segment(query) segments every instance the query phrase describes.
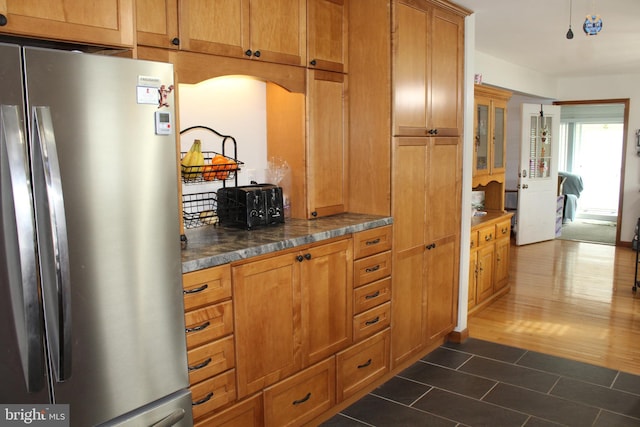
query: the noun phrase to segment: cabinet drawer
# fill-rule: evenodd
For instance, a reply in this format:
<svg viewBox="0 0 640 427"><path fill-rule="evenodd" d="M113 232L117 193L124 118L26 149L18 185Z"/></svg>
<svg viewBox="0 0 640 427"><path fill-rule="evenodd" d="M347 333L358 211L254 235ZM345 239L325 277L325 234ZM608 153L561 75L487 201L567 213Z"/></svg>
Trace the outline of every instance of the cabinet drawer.
<svg viewBox="0 0 640 427"><path fill-rule="evenodd" d="M357 287L391 275L391 251L387 251L382 253L354 261L354 279L353 286Z"/></svg>
<svg viewBox="0 0 640 427"><path fill-rule="evenodd" d="M480 233L476 230L474 230L471 232L470 241L470 249L472 249L477 248L479 241L478 234Z"/></svg>
<svg viewBox="0 0 640 427"><path fill-rule="evenodd" d="M194 424L195 427L260 427L264 425L263 404L263 398L261 393L217 413L210 417L203 418Z"/></svg>
<svg viewBox="0 0 640 427"><path fill-rule="evenodd" d="M235 401L236 397L235 378L235 369L234 369L190 387L192 395L192 407L194 421L206 414Z"/></svg>
<svg viewBox="0 0 640 427"><path fill-rule="evenodd" d="M232 335L225 338L200 346L188 351L188 361L189 381L192 385L206 379L214 376L231 368L235 367L234 346L233 336Z"/></svg>
<svg viewBox="0 0 640 427"><path fill-rule="evenodd" d="M391 297L391 278L388 277L360 287L354 290L354 296L353 300L354 304L354 314L358 314L385 302L390 301Z"/></svg>
<svg viewBox="0 0 640 427"><path fill-rule="evenodd" d="M357 259L381 252L386 251L391 249L392 239L392 225L380 227L356 233L353 237L354 245L354 259Z"/></svg>
<svg viewBox="0 0 640 427"><path fill-rule="evenodd" d="M231 288L231 271L228 265L216 267L183 274L183 288L185 311L187 311L223 300L231 297L232 293Z"/></svg>
<svg viewBox="0 0 640 427"><path fill-rule="evenodd" d="M491 226L482 228L478 230L478 247L488 244L493 243L495 236L495 230L496 232L495 226Z"/></svg>
<svg viewBox="0 0 640 427"><path fill-rule="evenodd" d="M335 358L331 357L287 379L264 390L265 427L279 427L304 424L330 408L335 402Z"/></svg>
<svg viewBox="0 0 640 427"><path fill-rule="evenodd" d="M354 316L354 326L353 337L354 341L358 341L379 331L389 326L391 315L390 303L389 302L371 309L358 315Z"/></svg>
<svg viewBox="0 0 640 427"><path fill-rule="evenodd" d="M496 239L505 238L506 238L510 236L511 222L510 218L509 220L505 220L497 223L495 226L495 233Z"/></svg>
<svg viewBox="0 0 640 427"><path fill-rule="evenodd" d="M390 368L390 332L387 328L386 330L367 339L336 355L337 383L337 403L351 396L363 388L388 372Z"/></svg>
<svg viewBox="0 0 640 427"><path fill-rule="evenodd" d="M233 325L232 302L228 301L185 313L186 337L187 349L191 349L197 346L229 334L233 332Z"/></svg>

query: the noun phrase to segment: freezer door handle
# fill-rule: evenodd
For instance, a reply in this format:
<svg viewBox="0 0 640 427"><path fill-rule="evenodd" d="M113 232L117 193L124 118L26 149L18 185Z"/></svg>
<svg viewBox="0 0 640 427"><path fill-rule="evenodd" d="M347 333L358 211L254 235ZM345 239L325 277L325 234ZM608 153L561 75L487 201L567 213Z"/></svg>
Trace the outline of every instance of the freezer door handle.
<svg viewBox="0 0 640 427"><path fill-rule="evenodd" d="M47 340L51 355L53 371L57 381L64 381L71 376L71 316L69 255L62 183L52 119L49 107L37 106L32 109L32 166L37 238L40 263L40 270Z"/></svg>
<svg viewBox="0 0 640 427"><path fill-rule="evenodd" d="M26 143L20 118L18 106L12 105L0 105L0 185L1 211L0 224L4 238L5 252L11 303L18 346L26 387L29 392L35 392L43 389L45 376L43 326L40 320L40 303L38 293L35 227L33 217L33 206L30 186Z"/></svg>
<svg viewBox="0 0 640 427"><path fill-rule="evenodd" d="M164 418L158 422L151 425L150 427L168 427L173 426L183 419L185 415L186 411L181 408L177 409L168 416Z"/></svg>

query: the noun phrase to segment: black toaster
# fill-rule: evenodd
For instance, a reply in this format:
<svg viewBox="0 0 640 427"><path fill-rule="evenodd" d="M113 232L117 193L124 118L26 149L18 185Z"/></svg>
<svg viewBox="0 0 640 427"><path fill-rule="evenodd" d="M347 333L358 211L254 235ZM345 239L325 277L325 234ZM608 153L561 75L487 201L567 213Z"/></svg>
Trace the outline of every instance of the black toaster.
<svg viewBox="0 0 640 427"><path fill-rule="evenodd" d="M221 225L234 225L251 229L257 226L284 223L283 193L282 188L272 184L255 184L251 185L220 188L217 192L217 214Z"/></svg>

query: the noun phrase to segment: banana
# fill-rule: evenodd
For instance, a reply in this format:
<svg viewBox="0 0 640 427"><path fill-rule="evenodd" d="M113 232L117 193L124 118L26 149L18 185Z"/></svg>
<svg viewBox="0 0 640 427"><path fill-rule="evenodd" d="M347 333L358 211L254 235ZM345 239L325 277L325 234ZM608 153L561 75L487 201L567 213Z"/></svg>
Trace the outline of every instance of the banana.
<svg viewBox="0 0 640 427"><path fill-rule="evenodd" d="M186 180L194 180L202 173L202 169L204 165L204 156L201 150L201 140L196 139L181 161L181 168L183 176Z"/></svg>

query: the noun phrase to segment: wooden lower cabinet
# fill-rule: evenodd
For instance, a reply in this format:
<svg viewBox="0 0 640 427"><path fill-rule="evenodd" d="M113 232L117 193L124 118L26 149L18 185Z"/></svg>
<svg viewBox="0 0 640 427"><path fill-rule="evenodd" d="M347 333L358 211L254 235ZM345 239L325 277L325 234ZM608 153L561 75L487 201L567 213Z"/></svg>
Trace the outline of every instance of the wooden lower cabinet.
<svg viewBox="0 0 640 427"><path fill-rule="evenodd" d="M336 398L338 403L350 397L390 371L390 331L388 328L383 331L341 352L336 355L337 373L337 394Z"/></svg>
<svg viewBox="0 0 640 427"><path fill-rule="evenodd" d="M352 283L353 277L352 242L350 238L328 243L305 247L279 255L233 267L233 289L235 305L235 330L239 397L247 396L281 380L307 366L316 362L350 345L352 338Z"/></svg>
<svg viewBox="0 0 640 427"><path fill-rule="evenodd" d="M324 361L312 366L285 380L264 390L265 416L265 427L279 427L300 425L311 420L322 413L328 410L335 404L336 385L335 374L335 358L332 356Z"/></svg>
<svg viewBox="0 0 640 427"><path fill-rule="evenodd" d="M247 399L210 417L204 418L194 424L195 427L262 427L264 423L263 397L261 392Z"/></svg>
<svg viewBox="0 0 640 427"><path fill-rule="evenodd" d="M335 405L365 391L390 372L391 330L391 257L392 226L388 225L247 260L183 275L187 325L188 358L195 426L301 426L327 416Z"/></svg>
<svg viewBox="0 0 640 427"><path fill-rule="evenodd" d="M470 314L474 313L508 291L511 219L512 214L491 213L481 220L476 219L477 223L472 225L471 238L468 309Z"/></svg>

